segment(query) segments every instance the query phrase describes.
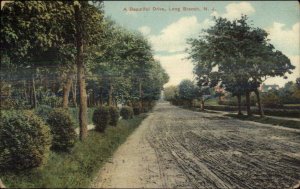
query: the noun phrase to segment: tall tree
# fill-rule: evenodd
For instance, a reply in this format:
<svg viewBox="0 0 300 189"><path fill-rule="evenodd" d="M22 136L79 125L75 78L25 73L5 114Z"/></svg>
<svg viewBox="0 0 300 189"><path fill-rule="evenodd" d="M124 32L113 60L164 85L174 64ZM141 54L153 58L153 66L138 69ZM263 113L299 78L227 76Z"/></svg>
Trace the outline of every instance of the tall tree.
<svg viewBox="0 0 300 189"><path fill-rule="evenodd" d="M261 115L263 116L262 106L260 101L258 88L263 81L268 77L283 76L287 73L291 73L291 71L294 67L286 56L279 51L275 50L273 45L268 42L267 36L267 32L259 28L251 27L247 22L247 16L242 16L241 18L233 21L230 21L224 18L215 18L215 25L205 31L205 35L201 35L200 39L195 39L194 45L201 47L201 52L190 49L194 53L193 60L206 67L208 61L211 63L208 65L215 67L218 71L219 77L226 89L226 84L228 90L233 90L238 96L243 93L246 95L247 107L247 114L251 116L250 105L250 95L253 90L256 93ZM229 78L228 75L234 76ZM205 46L206 50L202 47Z"/></svg>

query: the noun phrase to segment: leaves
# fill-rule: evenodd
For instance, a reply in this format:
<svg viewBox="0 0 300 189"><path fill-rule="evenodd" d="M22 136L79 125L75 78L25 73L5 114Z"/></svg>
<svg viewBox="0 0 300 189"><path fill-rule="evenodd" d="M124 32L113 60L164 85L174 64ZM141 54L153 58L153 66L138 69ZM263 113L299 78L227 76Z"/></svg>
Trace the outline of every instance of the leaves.
<svg viewBox="0 0 300 189"><path fill-rule="evenodd" d="M294 67L286 56L279 51L275 51L274 47L267 38L268 35L266 31L260 28L251 27L248 23L248 16L242 16L239 20L230 21L224 18L215 18L215 25L204 31L205 34L200 36L198 39L189 39L187 43L191 46L186 50L189 54L188 60L189 58L195 65L194 70L199 86L205 86L209 85L212 87L218 85L225 87L225 89L233 94L241 94L248 90L251 91L258 88L263 81L267 77L282 76L286 73L290 73ZM212 70L218 70L215 72Z"/></svg>

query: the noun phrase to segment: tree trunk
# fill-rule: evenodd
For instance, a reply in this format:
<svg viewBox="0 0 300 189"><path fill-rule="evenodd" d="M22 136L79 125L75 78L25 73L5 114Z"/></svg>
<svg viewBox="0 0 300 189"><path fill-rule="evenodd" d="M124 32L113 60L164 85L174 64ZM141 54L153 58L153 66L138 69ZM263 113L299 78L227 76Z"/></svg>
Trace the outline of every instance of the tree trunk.
<svg viewBox="0 0 300 189"><path fill-rule="evenodd" d="M32 80L32 104L33 108L37 108L37 99L36 95L35 80L33 75Z"/></svg>
<svg viewBox="0 0 300 189"><path fill-rule="evenodd" d="M264 112L262 106L260 97L260 93L259 93L258 89L255 89L254 92L256 94L258 106L260 117L264 117Z"/></svg>
<svg viewBox="0 0 300 189"><path fill-rule="evenodd" d="M238 115L242 115L241 106L241 95L239 95L241 94L237 95L238 105Z"/></svg>
<svg viewBox="0 0 300 189"><path fill-rule="evenodd" d="M77 78L73 80L75 81L73 82L72 83L72 98L74 106L77 107L77 98L76 97L77 93L76 95L77 83Z"/></svg>
<svg viewBox="0 0 300 189"><path fill-rule="evenodd" d="M205 100L201 99L201 111L204 111L205 107L204 108L205 104L204 106L204 101Z"/></svg>
<svg viewBox="0 0 300 189"><path fill-rule="evenodd" d="M100 91L99 100L99 105L102 106L103 104L103 93L102 95L103 91L102 87L100 87Z"/></svg>
<svg viewBox="0 0 300 189"><path fill-rule="evenodd" d="M250 105L250 93L248 90L246 93L246 100L247 114L249 116L253 115L252 114L250 107L251 103Z"/></svg>
<svg viewBox="0 0 300 189"><path fill-rule="evenodd" d="M68 108L69 98L69 96L72 84L72 79L70 75L70 73L67 77L67 80L63 87L63 108Z"/></svg>
<svg viewBox="0 0 300 189"><path fill-rule="evenodd" d="M143 109L142 96L142 82L140 78L139 80L139 102L138 107L139 105L139 110L141 113Z"/></svg>
<svg viewBox="0 0 300 189"><path fill-rule="evenodd" d="M110 82L109 91L108 102L108 106L112 106L112 98L113 88L111 80L108 82Z"/></svg>
<svg viewBox="0 0 300 189"><path fill-rule="evenodd" d="M24 80L23 83L24 93L24 97L25 101L28 101L28 96L27 89L26 80Z"/></svg>
<svg viewBox="0 0 300 189"><path fill-rule="evenodd" d="M84 140L87 136L87 95L86 91L85 74L83 58L83 22L81 6L75 5L75 13L76 41L76 47L77 55L76 53L77 74L78 79L80 102L79 111L79 115L80 135L80 140ZM80 2L82 7L83 6L85 2Z"/></svg>

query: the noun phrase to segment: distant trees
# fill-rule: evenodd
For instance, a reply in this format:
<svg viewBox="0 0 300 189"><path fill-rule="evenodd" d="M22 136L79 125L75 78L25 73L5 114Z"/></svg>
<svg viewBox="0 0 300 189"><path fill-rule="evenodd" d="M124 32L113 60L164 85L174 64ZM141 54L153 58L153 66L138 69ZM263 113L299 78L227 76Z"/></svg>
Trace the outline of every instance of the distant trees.
<svg viewBox="0 0 300 189"><path fill-rule="evenodd" d="M178 96L178 90L177 86L172 85L172 86L165 87L164 90L164 100L168 101L172 101L174 99Z"/></svg>
<svg viewBox="0 0 300 189"><path fill-rule="evenodd" d="M182 80L178 86L178 96L180 100L185 101L188 105L192 105L192 100L196 98L197 96L197 89L193 82L190 80L185 79L187 80Z"/></svg>
<svg viewBox="0 0 300 189"><path fill-rule="evenodd" d="M279 107L283 105L284 104L299 104L300 102L300 89L297 85L297 83L295 83L292 81L285 83L284 87L280 88L277 90L271 90L263 94L262 97L264 101L265 106L272 107L276 106Z"/></svg>
<svg viewBox="0 0 300 189"><path fill-rule="evenodd" d="M261 103L260 96L258 89L260 85L266 78L276 76L283 76L287 73L291 73L291 71L294 67L286 56L281 52L275 49L273 45L268 42L267 36L269 35L263 29L251 27L247 22L248 20L247 16L242 16L241 18L233 21L230 21L224 18L215 18L215 25L205 31L200 37L187 40L190 47L186 50L189 54L189 59L191 59L195 66L194 72L196 75L199 83L209 83L210 87L218 85L224 88L238 98L239 106L240 107L241 96L245 94L247 103L247 114L251 116L250 103L250 96L251 92L255 93L257 98L258 106L261 116L263 116L263 111ZM241 113L239 109L239 114Z"/></svg>
<svg viewBox="0 0 300 189"><path fill-rule="evenodd" d="M164 99L171 102L172 104L176 105L191 106L193 105L193 101L199 99L199 88L198 86L194 84L194 82L188 79L183 79L178 86L170 86L165 88L164 91Z"/></svg>

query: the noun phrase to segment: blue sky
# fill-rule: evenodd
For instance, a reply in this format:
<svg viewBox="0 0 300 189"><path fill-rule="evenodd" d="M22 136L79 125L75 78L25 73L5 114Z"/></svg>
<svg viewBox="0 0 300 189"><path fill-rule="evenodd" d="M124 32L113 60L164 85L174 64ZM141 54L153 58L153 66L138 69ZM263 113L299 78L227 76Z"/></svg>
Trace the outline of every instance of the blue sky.
<svg viewBox="0 0 300 189"><path fill-rule="evenodd" d="M290 80L295 81L296 77L300 77L300 55L299 26L300 11L298 1L244 1L173 1L169 1L165 2L161 1L104 1L105 16L109 16L119 24L131 30L137 30L144 34L153 47L155 58L159 60L170 76L170 82L166 85L176 85L183 79L193 79L192 69L193 65L188 61L184 59L186 56L184 49L187 47L185 42L186 38L195 37L204 29L208 28L213 24L212 19L212 15L225 17L229 19L239 18L241 14L245 14L249 16L249 20L252 20L253 26L263 28L270 34L269 38L276 49L280 50L288 56L293 64L297 67L292 74L288 76L288 80L280 78L270 78L264 83L271 84L278 83L281 87L286 82ZM184 11L184 7L193 9Z"/></svg>

